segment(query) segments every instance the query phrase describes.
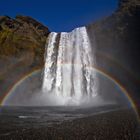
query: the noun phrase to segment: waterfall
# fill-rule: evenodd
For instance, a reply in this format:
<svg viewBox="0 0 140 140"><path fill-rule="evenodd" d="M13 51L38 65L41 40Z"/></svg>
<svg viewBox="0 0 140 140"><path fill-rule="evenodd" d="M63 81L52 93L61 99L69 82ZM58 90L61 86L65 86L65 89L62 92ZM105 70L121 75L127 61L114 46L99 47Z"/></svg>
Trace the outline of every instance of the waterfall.
<svg viewBox="0 0 140 140"><path fill-rule="evenodd" d="M95 60L93 50L90 44L89 38L86 29L86 27L75 28L72 32L67 33L67 32L58 33L52 32L49 36L46 45L45 65L44 72L43 83L42 88L43 94L49 95L53 95L62 99L64 104L75 103L75 102L79 104L82 99L87 97L91 98L97 95L97 89L96 74L94 70L93 72L93 66L95 62Z"/></svg>

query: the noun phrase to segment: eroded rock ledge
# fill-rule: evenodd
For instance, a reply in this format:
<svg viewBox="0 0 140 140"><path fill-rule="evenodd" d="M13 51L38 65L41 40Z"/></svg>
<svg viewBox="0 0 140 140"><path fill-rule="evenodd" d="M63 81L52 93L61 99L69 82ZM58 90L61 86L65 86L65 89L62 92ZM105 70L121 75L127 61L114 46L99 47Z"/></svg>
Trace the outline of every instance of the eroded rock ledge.
<svg viewBox="0 0 140 140"><path fill-rule="evenodd" d="M14 19L7 16L0 16L0 88L1 94L5 93L8 89L8 87L9 87L15 83L15 81L24 75L35 69L42 68L43 68L44 64L44 59L45 45L47 37L50 32L48 28L32 18L27 16L18 16Z"/></svg>

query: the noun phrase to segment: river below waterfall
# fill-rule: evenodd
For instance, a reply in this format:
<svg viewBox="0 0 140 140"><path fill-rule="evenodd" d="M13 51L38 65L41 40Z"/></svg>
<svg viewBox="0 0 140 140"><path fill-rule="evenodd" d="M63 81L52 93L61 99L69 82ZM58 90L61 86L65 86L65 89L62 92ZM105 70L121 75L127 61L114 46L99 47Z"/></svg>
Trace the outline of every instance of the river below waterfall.
<svg viewBox="0 0 140 140"><path fill-rule="evenodd" d="M58 140L62 139L71 140L81 140L92 139L90 140L99 139L114 139L117 137L119 140L124 139L134 139L138 140L140 138L139 129L140 128L134 112L132 109L128 109L115 105L106 105L98 107L84 107L70 106L38 107L0 107L0 140L26 140L30 139L37 140Z"/></svg>
<svg viewBox="0 0 140 140"><path fill-rule="evenodd" d="M67 120L72 120L85 117L108 112L113 111L120 109L120 106L114 105L105 105L107 106L93 107L87 107L69 106L57 106L39 107L9 107L1 107L0 110L0 120L2 120L1 123L3 123L5 128L5 124L9 125L8 127L12 126L13 128L13 124L15 126L19 126L27 128L34 127L39 127L43 125L45 126L49 126L55 123L60 123Z"/></svg>

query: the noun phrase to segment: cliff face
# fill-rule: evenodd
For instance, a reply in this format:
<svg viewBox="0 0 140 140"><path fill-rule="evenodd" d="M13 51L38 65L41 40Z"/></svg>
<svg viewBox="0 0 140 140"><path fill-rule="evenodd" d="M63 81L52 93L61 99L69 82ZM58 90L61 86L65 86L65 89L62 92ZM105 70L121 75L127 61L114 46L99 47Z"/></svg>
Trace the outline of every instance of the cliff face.
<svg viewBox="0 0 140 140"><path fill-rule="evenodd" d="M95 53L96 56L97 66L104 71L105 71L123 85L127 90L129 92L133 94L140 92L139 84L140 82L140 67L139 63L140 57L140 50L139 46L140 42L139 36L140 38L140 4L139 0L119 0L119 5L117 10L110 16L94 23L87 26L88 33L91 41L91 44L95 37L96 44ZM23 75L35 69L39 68L43 68L44 62L45 43L48 36L49 32L48 28L44 26L30 17L24 16L18 16L14 19L6 16L1 16L0 19L0 92L0 96L4 96L5 93L10 86L18 79ZM95 44L95 42L92 43Z"/></svg>
<svg viewBox="0 0 140 140"><path fill-rule="evenodd" d="M3 57L13 57L20 58L23 53L24 55L24 57L27 52L31 54L32 57L29 58L33 59L31 63L35 63L38 65L42 65L42 57L44 53L44 46L46 39L47 35L48 37L49 32L48 28L40 24L40 23L29 17L22 16L18 16L14 19L5 16L1 16L0 19L0 56Z"/></svg>
<svg viewBox="0 0 140 140"><path fill-rule="evenodd" d="M120 0L118 9L110 16L100 21L95 22L95 23L88 26L87 25L88 32L92 43L93 37L95 37L96 43L97 44L95 49L96 59L98 67L105 71L119 82L121 83L121 85L125 87L130 94L132 93L137 98L140 91L139 85L140 81L140 67L139 63L140 57L140 38L139 40L140 34L140 1L138 0Z"/></svg>
<svg viewBox="0 0 140 140"><path fill-rule="evenodd" d="M33 69L42 68L44 64L44 55L46 39L49 33L49 32L48 28L44 26L40 23L30 17L24 16L18 16L14 19L11 18L6 16L0 16L0 88L1 94L5 92L17 79L33 70Z"/></svg>

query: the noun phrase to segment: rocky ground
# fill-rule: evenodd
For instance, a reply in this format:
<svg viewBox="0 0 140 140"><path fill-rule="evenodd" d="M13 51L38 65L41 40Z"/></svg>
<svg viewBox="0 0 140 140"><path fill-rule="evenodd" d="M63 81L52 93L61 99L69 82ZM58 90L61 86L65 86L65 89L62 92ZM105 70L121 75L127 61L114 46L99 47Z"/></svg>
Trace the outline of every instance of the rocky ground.
<svg viewBox="0 0 140 140"><path fill-rule="evenodd" d="M139 38L140 24L139 20L140 14L140 4L139 0L120 0L119 4L119 8L110 16L102 20L88 26L89 35L92 41L93 34L96 36L96 41L97 45L96 51L97 61L100 67L107 71L111 75L116 76L117 80L131 93L135 96L134 100L138 103L137 99L140 99L138 94L140 90L139 86L140 80L140 69L139 65L140 55L140 51L139 46L140 42ZM54 123L54 125L50 127L46 126L47 127L30 126L30 128L26 129L22 127L17 127L15 123L14 125L8 124L2 125L2 120L0 120L0 140L140 140L140 127L132 111L128 110L121 110L123 111L109 112L111 113L102 114L74 120L70 121L66 121L60 124ZM44 59L45 45L47 37L49 33L49 29L33 19L29 17L25 16L18 16L14 19L7 16L0 16L0 98L6 94L8 87L9 87L24 75L35 69L39 68L43 68L44 63ZM121 71L125 66L125 69L122 73ZM108 60L103 56L107 56Z"/></svg>
<svg viewBox="0 0 140 140"><path fill-rule="evenodd" d="M65 121L61 123L53 122L53 125L49 126L37 126L39 125L32 126L31 124L30 128L22 127L16 127L16 125L8 124L4 126L2 124L2 119L0 122L0 139L3 140L139 140L140 138L140 126L137 119L132 110L121 110L117 111L113 111L108 113L100 114L83 118L73 120L69 121Z"/></svg>

